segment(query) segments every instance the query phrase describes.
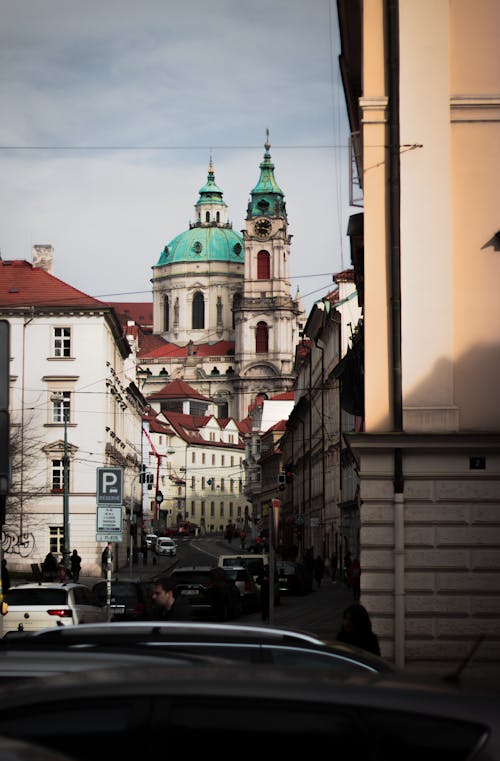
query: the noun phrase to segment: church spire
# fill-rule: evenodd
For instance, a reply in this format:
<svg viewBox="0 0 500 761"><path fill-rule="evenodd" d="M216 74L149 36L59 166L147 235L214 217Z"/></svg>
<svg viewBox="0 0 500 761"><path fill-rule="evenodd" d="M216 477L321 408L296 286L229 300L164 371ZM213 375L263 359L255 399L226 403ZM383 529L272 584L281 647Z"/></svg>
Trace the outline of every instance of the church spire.
<svg viewBox="0 0 500 761"><path fill-rule="evenodd" d="M226 213L227 205L223 199L223 191L219 188L215 182L215 176L212 155L210 156L208 172L206 184L199 190L199 199L195 205L195 209L197 222L203 225L226 224Z"/></svg>
<svg viewBox="0 0 500 761"><path fill-rule="evenodd" d="M274 165L271 159L269 136L269 129L266 129L266 137L264 157L260 164L260 177L258 183L251 192L251 199L249 204L247 218L251 218L259 216L282 217L286 218L286 212L283 192L278 185L274 176Z"/></svg>

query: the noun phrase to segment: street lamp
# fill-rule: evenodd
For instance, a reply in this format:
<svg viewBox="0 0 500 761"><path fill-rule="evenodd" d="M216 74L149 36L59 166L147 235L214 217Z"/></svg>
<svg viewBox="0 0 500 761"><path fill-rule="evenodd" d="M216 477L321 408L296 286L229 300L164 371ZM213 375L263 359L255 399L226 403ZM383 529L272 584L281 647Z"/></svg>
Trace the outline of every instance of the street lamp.
<svg viewBox="0 0 500 761"><path fill-rule="evenodd" d="M50 399L58 406L59 414L61 411L64 425L64 438L62 463L63 467L63 559L65 567L69 570L70 547L69 524L69 465L68 448L67 431L69 404L65 404L65 399L62 392L54 392Z"/></svg>

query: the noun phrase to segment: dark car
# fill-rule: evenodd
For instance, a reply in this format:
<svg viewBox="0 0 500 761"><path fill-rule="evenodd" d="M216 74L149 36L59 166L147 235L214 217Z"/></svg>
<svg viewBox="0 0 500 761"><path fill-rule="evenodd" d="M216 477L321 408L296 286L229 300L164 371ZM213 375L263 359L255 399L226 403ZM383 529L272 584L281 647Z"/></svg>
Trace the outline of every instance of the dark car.
<svg viewBox="0 0 500 761"><path fill-rule="evenodd" d="M242 566L224 566L222 569L227 579L237 587L240 593L243 612L254 612L258 610L260 606L260 595L258 586L253 577L246 567Z"/></svg>
<svg viewBox="0 0 500 761"><path fill-rule="evenodd" d="M280 592L285 594L300 595L309 594L312 590L312 580L306 576L304 565L290 561L278 561L276 564L276 573L278 580Z"/></svg>
<svg viewBox="0 0 500 761"><path fill-rule="evenodd" d="M226 621L241 616L242 606L240 593L233 581L227 578L221 568L206 566L185 566L176 568L169 574L175 584L176 593L188 598L194 615L208 617L220 621Z"/></svg>
<svg viewBox="0 0 500 761"><path fill-rule="evenodd" d="M116 579L111 581L111 589L110 608L111 620L139 620L147 618L152 606L152 583L129 579ZM93 589L101 603L106 606L107 598L107 581L103 580L94 584Z"/></svg>
<svg viewBox="0 0 500 761"><path fill-rule="evenodd" d="M305 669L270 669L264 666L220 663L213 665L176 664L138 668L114 668L38 679L35 686L24 683L0 689L0 735L38 744L81 761L94 761L97 755L107 758L139 758L152 754L167 741L171 747L187 746L192 754L203 757L209 748L219 747L221 738L245 760L259 748L277 748L284 757L294 757L312 741L319 752L333 752L340 757L358 759L449 761L500 761L500 698L496 695L462 692L450 685L420 683L394 674L358 674L343 678Z"/></svg>
<svg viewBox="0 0 500 761"><path fill-rule="evenodd" d="M46 630L31 636L29 645L32 649L37 643L46 647L50 645L57 649L73 649L78 652L83 646L87 652L108 650L112 652L117 648L121 654L128 650L137 655L139 651L169 654L173 652L272 666L301 667L344 675L348 673L398 671L389 662L369 652L341 642L328 642L306 632L282 627L228 623L169 621L161 624L150 622L123 622ZM23 640L18 646L22 649L27 641Z"/></svg>

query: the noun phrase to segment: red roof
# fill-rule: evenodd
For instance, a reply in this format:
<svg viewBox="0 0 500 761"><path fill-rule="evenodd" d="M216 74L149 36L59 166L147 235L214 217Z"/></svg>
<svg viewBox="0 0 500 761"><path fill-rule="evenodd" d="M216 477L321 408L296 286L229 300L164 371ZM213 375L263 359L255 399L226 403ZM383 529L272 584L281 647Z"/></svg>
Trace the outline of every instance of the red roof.
<svg viewBox="0 0 500 761"><path fill-rule="evenodd" d="M180 346L161 339L161 343L149 341L147 336L144 336L141 345L140 351L138 355L140 359L154 358L156 359L178 357L188 357L190 349L190 345ZM192 351L193 355L202 357L234 355L235 342L225 341L220 341L213 344L192 344ZM148 337L153 338L153 336Z"/></svg>
<svg viewBox="0 0 500 761"><path fill-rule="evenodd" d="M293 391L286 391L278 394L272 397L272 401L294 401L295 396Z"/></svg>
<svg viewBox="0 0 500 761"><path fill-rule="evenodd" d="M201 394L187 383L179 378L166 385L159 391L147 397L148 400L183 399L195 399L210 402L211 400Z"/></svg>
<svg viewBox="0 0 500 761"><path fill-rule="evenodd" d="M115 309L122 324L125 327L128 321L133 321L145 331L151 331L153 324L153 306L152 302L110 302Z"/></svg>
<svg viewBox="0 0 500 761"><path fill-rule="evenodd" d="M45 270L23 260L0 261L0 306L23 307L27 306L46 307L59 307L63 308L74 307L110 307L107 303L100 301L76 289L50 274Z"/></svg>

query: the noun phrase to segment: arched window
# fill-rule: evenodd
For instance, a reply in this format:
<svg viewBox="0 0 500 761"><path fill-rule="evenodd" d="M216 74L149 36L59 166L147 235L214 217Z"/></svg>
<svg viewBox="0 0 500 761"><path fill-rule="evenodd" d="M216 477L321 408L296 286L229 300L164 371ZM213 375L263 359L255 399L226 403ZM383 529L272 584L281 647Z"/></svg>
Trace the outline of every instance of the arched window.
<svg viewBox="0 0 500 761"><path fill-rule="evenodd" d="M192 308L192 329L203 329L205 326L205 311L204 298L202 292L196 292L193 299Z"/></svg>
<svg viewBox="0 0 500 761"><path fill-rule="evenodd" d="M205 215L205 220L206 222L210 222L210 213L208 210Z"/></svg>
<svg viewBox="0 0 500 761"><path fill-rule="evenodd" d="M261 321L257 324L256 333L256 353L268 353L268 328L266 323Z"/></svg>
<svg viewBox="0 0 500 761"><path fill-rule="evenodd" d="M216 213L216 219L217 223L220 223L220 213L218 210Z"/></svg>
<svg viewBox="0 0 500 761"><path fill-rule="evenodd" d="M270 257L269 252L262 250L257 253L257 279L270 279Z"/></svg>
<svg viewBox="0 0 500 761"><path fill-rule="evenodd" d="M164 326L164 330L167 331L169 330L169 297L165 295L164 301L163 320Z"/></svg>

